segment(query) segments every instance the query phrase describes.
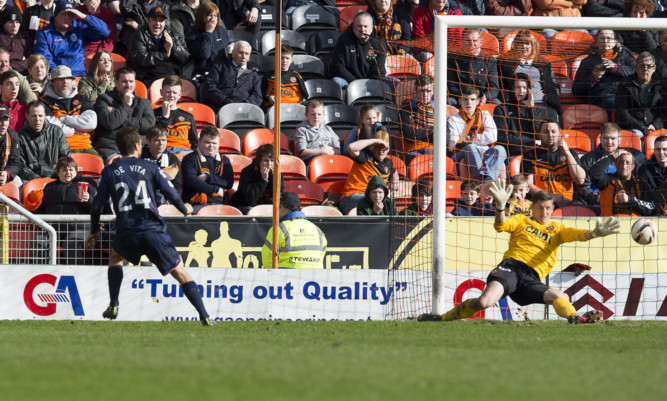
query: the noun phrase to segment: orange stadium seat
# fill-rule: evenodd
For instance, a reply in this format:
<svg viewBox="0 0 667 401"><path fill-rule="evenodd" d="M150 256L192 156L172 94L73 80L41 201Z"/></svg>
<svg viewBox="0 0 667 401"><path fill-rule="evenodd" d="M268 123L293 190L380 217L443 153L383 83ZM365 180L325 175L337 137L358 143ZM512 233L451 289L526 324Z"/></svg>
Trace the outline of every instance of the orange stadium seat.
<svg viewBox="0 0 667 401"><path fill-rule="evenodd" d="M269 217L273 215L273 205L269 204L261 204L263 205L258 205L251 208L246 215L249 216L261 217L265 217L267 216Z"/></svg>
<svg viewBox="0 0 667 401"><path fill-rule="evenodd" d="M411 181L401 180L396 187L392 186L391 191L391 195L396 205L399 209L408 205L412 202L412 187L416 184Z"/></svg>
<svg viewBox="0 0 667 401"><path fill-rule="evenodd" d="M575 79L576 73L580 65L582 60L588 57L588 55L581 55L577 57L571 62L570 69L570 77L573 81Z"/></svg>
<svg viewBox="0 0 667 401"><path fill-rule="evenodd" d="M419 155L412 159L409 164L409 177L410 181L416 182L420 178L432 179L433 171L433 154L425 154L423 155Z"/></svg>
<svg viewBox="0 0 667 401"><path fill-rule="evenodd" d="M343 216L339 209L330 206L316 205L304 206L301 211L307 216L313 217L322 216Z"/></svg>
<svg viewBox="0 0 667 401"><path fill-rule="evenodd" d="M570 31L567 30L556 33L550 40L551 50L552 55L568 59L572 59L586 52L594 42L593 36L586 32L580 31Z"/></svg>
<svg viewBox="0 0 667 401"><path fill-rule="evenodd" d="M457 166L455 161L449 157L447 157L446 160L446 170L447 178L450 179L458 180L459 178L457 170Z"/></svg>
<svg viewBox="0 0 667 401"><path fill-rule="evenodd" d="M424 74L434 77L435 73L435 57L431 55L424 63Z"/></svg>
<svg viewBox="0 0 667 401"><path fill-rule="evenodd" d="M252 163L252 159L242 155L238 154L226 154L225 156L229 158L234 172L234 177L237 181L240 177L241 171L246 167Z"/></svg>
<svg viewBox="0 0 667 401"><path fill-rule="evenodd" d="M196 215L201 216L242 216L243 214L240 210L232 206L226 205L206 205L197 211Z"/></svg>
<svg viewBox="0 0 667 401"><path fill-rule="evenodd" d="M95 177L99 177L104 167L102 160L98 157L91 154L85 153L72 153L71 156L76 162L77 166L77 172L84 176Z"/></svg>
<svg viewBox="0 0 667 401"><path fill-rule="evenodd" d="M642 152L643 150L641 139L638 135L631 131L625 130L621 130L620 137L619 147L625 149L631 149L637 151ZM597 147L600 143L600 137L599 132L594 136L595 147Z"/></svg>
<svg viewBox="0 0 667 401"><path fill-rule="evenodd" d="M584 153L588 152L592 149L591 145L591 141L590 137L586 134L580 131L567 129L563 129L561 132L561 136L565 141L570 149L571 149L578 153Z"/></svg>
<svg viewBox="0 0 667 401"><path fill-rule="evenodd" d="M20 202L20 197L19 190L17 186L17 185L10 181L11 182L6 182L4 186L0 186L0 192L2 193L9 198L17 202Z"/></svg>
<svg viewBox="0 0 667 401"><path fill-rule="evenodd" d="M295 192L300 198L302 205L321 205L324 200L324 192L320 186L312 182L311 181L300 181L285 181L285 191Z"/></svg>
<svg viewBox="0 0 667 401"><path fill-rule="evenodd" d="M596 217L595 212L587 207L583 206L565 206L554 210L551 217L560 217L558 216L567 217Z"/></svg>
<svg viewBox="0 0 667 401"><path fill-rule="evenodd" d="M257 128L249 131L243 136L243 154L249 157L253 157L258 147L265 144L274 144L274 130L266 128ZM289 143L289 138L282 131L280 134L280 153L291 155Z"/></svg>
<svg viewBox="0 0 667 401"><path fill-rule="evenodd" d="M509 162L509 169L510 177L517 175L522 173L522 155L519 155L512 157Z"/></svg>
<svg viewBox="0 0 667 401"><path fill-rule="evenodd" d="M575 129L584 132L592 139L599 132L599 128L605 123L610 121L606 111L600 107L588 104L575 104L566 106L563 108L562 117L563 128L568 129Z"/></svg>
<svg viewBox="0 0 667 401"><path fill-rule="evenodd" d="M160 92L164 78L160 78L152 83L149 89L149 99L151 102L153 108L157 108L158 106L162 104L162 96ZM180 102L196 102L197 100L196 88L191 82L185 79L181 79L182 87L182 93L181 97Z"/></svg>
<svg viewBox="0 0 667 401"><path fill-rule="evenodd" d="M125 58L119 54L111 53L113 68L114 73L120 69L126 67L127 63ZM84 60L85 66L87 72L89 71L89 67L93 57L94 57L94 53L89 53L91 54L86 55Z"/></svg>
<svg viewBox="0 0 667 401"><path fill-rule="evenodd" d="M399 55L388 55L386 58L386 75L397 78L417 78L421 73L421 66L419 62L411 56Z"/></svg>
<svg viewBox="0 0 667 401"><path fill-rule="evenodd" d="M281 154L280 157L280 165L281 173L285 180L308 180L306 170L306 166L303 160L296 156L291 155Z"/></svg>
<svg viewBox="0 0 667 401"><path fill-rule="evenodd" d="M352 159L342 155L320 155L313 158L309 164L309 180L321 186L323 190L327 191L329 187L333 182L346 180L351 169L354 163Z"/></svg>
<svg viewBox="0 0 667 401"><path fill-rule="evenodd" d="M226 154L241 154L241 143L240 139L236 133L230 130L222 128L217 128L220 133L220 137L219 152Z"/></svg>
<svg viewBox="0 0 667 401"><path fill-rule="evenodd" d="M447 117L458 114L459 112L459 111L456 107L449 105L447 105Z"/></svg>
<svg viewBox="0 0 667 401"><path fill-rule="evenodd" d="M660 130L655 130L650 133L644 138L645 154L647 158L651 158L654 153L654 146L655 140L659 137L667 134L667 129L662 129Z"/></svg>
<svg viewBox="0 0 667 401"><path fill-rule="evenodd" d="M158 207L158 214L161 216L183 216L183 215L174 205L164 204Z"/></svg>
<svg viewBox="0 0 667 401"><path fill-rule="evenodd" d="M519 30L515 30L506 34L502 39L503 51L505 53L511 50L512 44L516 35L518 34ZM547 54L547 41L545 37L541 34L532 30L531 33L536 40L537 40L540 45L540 54Z"/></svg>
<svg viewBox="0 0 667 401"><path fill-rule="evenodd" d="M569 77L568 69L568 65L562 58L555 56L546 54L548 55L542 55L542 57L550 62L552 66L553 71L556 76Z"/></svg>
<svg viewBox="0 0 667 401"><path fill-rule="evenodd" d="M215 118L215 114L213 110L208 106L204 104L193 102L184 102L182 103L178 103L178 107L182 110L186 111L192 114L195 120L197 127L198 131L207 126L216 126Z"/></svg>
<svg viewBox="0 0 667 401"><path fill-rule="evenodd" d="M394 168L398 173L399 177L399 179L403 180L407 179L407 171L406 166L403 160L403 159L393 155L388 155L387 157L392 160L392 164Z"/></svg>
<svg viewBox="0 0 667 401"><path fill-rule="evenodd" d="M336 181L332 183L331 184L328 188L326 192L328 194L336 194L340 195L345 185L346 181L347 180L339 180L341 181Z"/></svg>
<svg viewBox="0 0 667 401"><path fill-rule="evenodd" d="M354 18L359 12L366 11L369 5L363 4L357 5L349 5L342 9L339 15L339 30L343 33L352 22Z"/></svg>
<svg viewBox="0 0 667 401"><path fill-rule="evenodd" d="M478 108L482 109L481 110L489 112L491 115L492 116L497 105L493 103L486 103Z"/></svg>
<svg viewBox="0 0 667 401"><path fill-rule="evenodd" d="M483 30L481 33L482 45L482 50L496 55L500 53L499 46L499 42L497 38L492 34Z"/></svg>
<svg viewBox="0 0 667 401"><path fill-rule="evenodd" d="M447 181L446 186L446 208L447 212L451 212L457 199L461 198L461 187L462 181Z"/></svg>
<svg viewBox="0 0 667 401"><path fill-rule="evenodd" d="M45 185L55 180L51 178L36 178L31 180L30 180L24 184L22 188L23 194L22 202L25 206L28 194L34 191L38 191L43 189Z"/></svg>
<svg viewBox="0 0 667 401"><path fill-rule="evenodd" d="M148 99L148 93L146 85L142 82L138 80L136 80L135 94L143 98Z"/></svg>

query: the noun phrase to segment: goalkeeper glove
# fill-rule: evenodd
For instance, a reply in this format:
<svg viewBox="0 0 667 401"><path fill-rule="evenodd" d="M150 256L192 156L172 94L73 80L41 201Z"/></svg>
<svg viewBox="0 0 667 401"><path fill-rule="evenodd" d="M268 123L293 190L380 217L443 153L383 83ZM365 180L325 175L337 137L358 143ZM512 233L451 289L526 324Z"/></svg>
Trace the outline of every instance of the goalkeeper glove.
<svg viewBox="0 0 667 401"><path fill-rule="evenodd" d="M507 201L511 196L513 189L513 185L506 186L506 182L502 179L498 179L492 183L489 189L496 203L496 207L498 211L504 211Z"/></svg>
<svg viewBox="0 0 667 401"><path fill-rule="evenodd" d="M597 219L596 226L592 233L592 238L603 237L613 234L618 234L620 231L620 224L619 220L609 217L603 220L600 218Z"/></svg>

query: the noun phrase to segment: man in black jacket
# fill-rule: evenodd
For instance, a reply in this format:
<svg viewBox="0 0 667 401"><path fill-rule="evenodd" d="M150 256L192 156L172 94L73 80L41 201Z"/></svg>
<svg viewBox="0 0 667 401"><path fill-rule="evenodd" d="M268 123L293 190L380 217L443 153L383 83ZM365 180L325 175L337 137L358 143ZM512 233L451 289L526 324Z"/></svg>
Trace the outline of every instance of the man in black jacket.
<svg viewBox="0 0 667 401"><path fill-rule="evenodd" d="M387 49L377 38L371 36L373 29L373 21L371 15L367 12L360 12L355 16L351 25L339 38L335 47L335 55L332 63L331 72L332 78L341 88L346 89L349 83L357 79L382 79L386 76L385 64Z"/></svg>
<svg viewBox="0 0 667 401"><path fill-rule="evenodd" d="M655 139L654 146L654 153L650 159L640 167L637 174L637 178L646 182L649 189L654 191L656 204L657 214L662 215L667 215L667 135L662 135Z"/></svg>
<svg viewBox="0 0 667 401"><path fill-rule="evenodd" d="M135 79L136 74L131 68L121 68L115 75L115 90L99 96L95 104L95 109L98 119L98 125L93 135L92 142L93 146L103 158L105 162L114 156L119 155L115 142L116 131L124 127L136 127L142 135L151 127L155 125L156 120L149 101L134 94L136 83Z"/></svg>
<svg viewBox="0 0 667 401"><path fill-rule="evenodd" d="M21 153L19 146L20 141L17 133L9 128L10 114L8 109L5 105L0 105L0 186L2 186L18 177Z"/></svg>
<svg viewBox="0 0 667 401"><path fill-rule="evenodd" d="M663 120L661 114L663 100L661 92L661 83L660 76L656 73L656 59L650 52L643 52L636 58L635 73L623 79L618 86L616 93L616 108L619 124L622 129L634 132L641 138L653 131L663 128Z"/></svg>

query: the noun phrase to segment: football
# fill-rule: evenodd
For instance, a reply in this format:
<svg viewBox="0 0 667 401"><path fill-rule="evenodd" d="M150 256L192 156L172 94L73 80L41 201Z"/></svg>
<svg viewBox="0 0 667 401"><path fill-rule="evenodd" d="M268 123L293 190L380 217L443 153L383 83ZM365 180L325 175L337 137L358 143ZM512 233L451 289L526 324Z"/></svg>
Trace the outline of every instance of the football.
<svg viewBox="0 0 667 401"><path fill-rule="evenodd" d="M634 241L642 245L647 245L653 242L657 236L657 229L654 223L650 220L645 218L641 218L634 222L631 229L631 235Z"/></svg>

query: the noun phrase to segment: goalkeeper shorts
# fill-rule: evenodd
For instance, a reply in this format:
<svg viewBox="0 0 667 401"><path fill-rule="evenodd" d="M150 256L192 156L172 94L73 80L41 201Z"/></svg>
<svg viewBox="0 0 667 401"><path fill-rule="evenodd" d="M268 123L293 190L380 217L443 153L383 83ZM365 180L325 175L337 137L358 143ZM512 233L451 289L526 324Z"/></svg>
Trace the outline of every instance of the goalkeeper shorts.
<svg viewBox="0 0 667 401"><path fill-rule="evenodd" d="M503 297L508 296L516 303L521 306L539 303L544 304L544 294L549 288L543 283L542 283L536 271L523 262L510 258L506 258L500 262L496 268L487 276L487 284L493 281L496 281L503 285L504 289Z"/></svg>

